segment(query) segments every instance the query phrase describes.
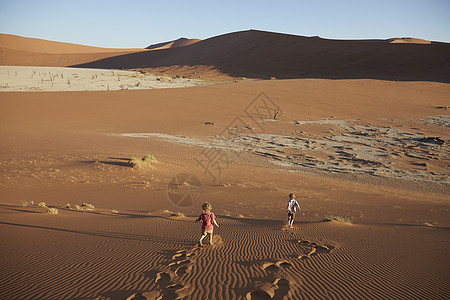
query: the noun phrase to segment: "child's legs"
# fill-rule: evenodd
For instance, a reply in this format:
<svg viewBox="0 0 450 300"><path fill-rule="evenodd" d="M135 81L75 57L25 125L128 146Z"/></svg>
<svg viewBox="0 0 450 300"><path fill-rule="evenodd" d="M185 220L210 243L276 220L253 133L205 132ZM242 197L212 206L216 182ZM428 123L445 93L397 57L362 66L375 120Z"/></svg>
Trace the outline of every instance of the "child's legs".
<svg viewBox="0 0 450 300"><path fill-rule="evenodd" d="M288 213L288 225L291 226L292 226L295 216L294 214L290 213Z"/></svg>
<svg viewBox="0 0 450 300"><path fill-rule="evenodd" d="M212 239L213 231L211 230L202 230L202 235L199 241L200 243L201 244L204 238L209 234L210 236L210 242L212 245L212 241L213 237Z"/></svg>
<svg viewBox="0 0 450 300"><path fill-rule="evenodd" d="M210 237L210 244L214 243L213 242L213 231L212 231L209 233Z"/></svg>
<svg viewBox="0 0 450 300"><path fill-rule="evenodd" d="M199 241L201 244L203 240L207 235L207 232L204 230L202 230L202 234Z"/></svg>

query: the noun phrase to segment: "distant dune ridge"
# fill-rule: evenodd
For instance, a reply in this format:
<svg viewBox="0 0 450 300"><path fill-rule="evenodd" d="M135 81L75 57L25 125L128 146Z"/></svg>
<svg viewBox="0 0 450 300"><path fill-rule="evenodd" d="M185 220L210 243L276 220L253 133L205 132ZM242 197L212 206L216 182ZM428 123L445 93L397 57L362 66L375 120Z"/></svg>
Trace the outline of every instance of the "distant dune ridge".
<svg viewBox="0 0 450 300"><path fill-rule="evenodd" d="M50 41L42 39L22 37L21 36L6 34L0 34L0 44L1 50L15 50L29 52L53 54L86 53L112 52L125 51L141 51L144 49L132 48L126 49L110 48L96 47L76 44L61 42Z"/></svg>
<svg viewBox="0 0 450 300"><path fill-rule="evenodd" d="M186 46L193 44L202 40L198 39L195 39L179 38L179 39L167 42L164 42L150 45L145 49L156 50L171 48L174 48Z"/></svg>
<svg viewBox="0 0 450 300"><path fill-rule="evenodd" d="M415 38L392 38L387 40L391 43L398 43L415 44L431 44L431 41Z"/></svg>
<svg viewBox="0 0 450 300"><path fill-rule="evenodd" d="M333 40L316 37L307 37L253 30L225 34L199 41L182 38L174 41L152 45L146 47L157 51L126 49L108 49L66 44L47 44L55 50L49 50L44 44L53 42L30 39L25 40L1 37L0 65L69 66L92 68L108 68L133 69L137 68L173 70L182 73L194 73L204 75L212 70L233 77L264 78L321 78L352 79L361 78L391 80L414 80L450 82L450 44L410 38L396 38L385 40ZM23 45L18 47L15 43Z"/></svg>
<svg viewBox="0 0 450 300"><path fill-rule="evenodd" d="M0 65L17 66L50 66L61 67L90 62L113 56L145 51L144 49L121 49L96 47L44 40L42 39L29 38L6 34L0 34Z"/></svg>

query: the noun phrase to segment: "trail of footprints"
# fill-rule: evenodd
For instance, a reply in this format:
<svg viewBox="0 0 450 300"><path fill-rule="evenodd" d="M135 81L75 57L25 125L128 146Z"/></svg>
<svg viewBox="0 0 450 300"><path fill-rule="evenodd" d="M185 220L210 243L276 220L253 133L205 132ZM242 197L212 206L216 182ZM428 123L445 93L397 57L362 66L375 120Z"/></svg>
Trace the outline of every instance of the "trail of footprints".
<svg viewBox="0 0 450 300"><path fill-rule="evenodd" d="M193 258L201 248L195 247L189 250L179 250L172 256L169 264L155 276L155 282L157 289L150 292L132 294L127 300L135 300L154 299L158 300L167 299L181 299L192 294L193 287L180 280L182 276L191 272L193 265ZM289 276L283 271L293 265L286 260L278 260L280 261L270 262L266 261L261 263L261 269L267 274L264 278L265 282L259 282L256 288L248 292L245 296L246 300L257 299L282 299L289 294L293 284L295 284L294 280L289 280ZM298 240L297 242L301 247L304 252L296 257L301 260L309 259L316 255L331 253L335 247L330 245L321 245L317 243L306 240Z"/></svg>
<svg viewBox="0 0 450 300"><path fill-rule="evenodd" d="M316 243L305 240L301 241L300 239L298 242L301 246L305 246L307 250L308 250L306 254L299 255L298 258L301 259L308 259L315 255L320 254L322 254L331 253L332 251L335 247L330 245L320 245Z"/></svg>
<svg viewBox="0 0 450 300"><path fill-rule="evenodd" d="M132 294L127 300L142 300L153 299L157 300L168 299L181 299L190 295L193 291L193 287L180 280L183 275L191 272L193 261L189 258L194 256L200 249L197 247L189 250L179 250L172 256L169 264L162 268L164 269L155 275L155 282L157 289L150 292Z"/></svg>
<svg viewBox="0 0 450 300"><path fill-rule="evenodd" d="M287 296L292 288L292 286L295 282L289 280L288 276L284 274L283 270L292 266L292 264L285 260L281 260L274 262L263 262L261 267L268 275L264 278L270 280L259 284L257 288L247 293L246 298L247 300L256 299L282 299ZM316 255L331 253L335 247L330 245L321 245L317 243L306 240L298 240L298 244L301 246L304 253L297 256L298 259L302 260L309 259Z"/></svg>
<svg viewBox="0 0 450 300"><path fill-rule="evenodd" d="M155 282L158 286L161 292L161 297L156 299L180 299L189 295L192 293L193 289L190 285L183 283L180 279L185 273L190 273L193 265L193 261L190 258L198 252L200 249L195 247L189 250L179 250L171 257L171 261L165 269L156 275Z"/></svg>

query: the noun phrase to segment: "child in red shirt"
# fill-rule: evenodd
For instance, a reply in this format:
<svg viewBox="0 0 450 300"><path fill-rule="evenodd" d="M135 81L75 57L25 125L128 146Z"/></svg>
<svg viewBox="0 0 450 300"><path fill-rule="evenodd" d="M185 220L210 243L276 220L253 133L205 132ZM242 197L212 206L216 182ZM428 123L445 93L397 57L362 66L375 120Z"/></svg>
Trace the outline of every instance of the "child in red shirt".
<svg viewBox="0 0 450 300"><path fill-rule="evenodd" d="M203 212L196 221L197 222L203 221L202 228L202 234L198 244L202 247L202 242L205 237L206 237L208 233L210 236L210 245L213 245L213 229L214 225L218 227L219 227L215 219L216 219L215 215L211 212L212 206L210 203L207 202L202 205L202 208Z"/></svg>

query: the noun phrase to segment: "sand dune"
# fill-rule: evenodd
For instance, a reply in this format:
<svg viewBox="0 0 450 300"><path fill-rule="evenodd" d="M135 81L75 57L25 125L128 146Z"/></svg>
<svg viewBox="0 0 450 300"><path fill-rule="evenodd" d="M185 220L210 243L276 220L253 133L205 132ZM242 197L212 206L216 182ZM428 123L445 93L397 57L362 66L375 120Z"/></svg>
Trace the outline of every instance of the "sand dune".
<svg viewBox="0 0 450 300"><path fill-rule="evenodd" d="M398 43L415 44L431 44L431 41L426 40L422 39L414 38L392 38L387 40L391 43Z"/></svg>
<svg viewBox="0 0 450 300"><path fill-rule="evenodd" d="M429 45L403 44L393 44L383 40L330 40L317 37L305 37L251 30L227 34L200 41L191 46L155 52L132 54L109 58L86 64L77 65L81 67L118 68L155 68L167 71L174 69L178 72L183 74L208 72L200 67L209 67L233 77L280 78L367 78L391 80L422 80L446 82L450 82L450 62L449 57L450 45L443 43L433 43Z"/></svg>
<svg viewBox="0 0 450 300"><path fill-rule="evenodd" d="M444 278L446 254L444 250L431 255L429 245L442 246L442 242L433 241L436 231L427 227L411 229L400 227L382 229L356 225L350 226L336 223L302 222L293 230L283 230L283 221L247 219L217 215L222 228L217 229L213 246L195 247L199 229L193 217L175 218L162 212L140 213L124 211L115 215L107 211L81 212L60 209L59 216L44 216L38 209L9 206L1 206L3 238L16 244L32 243L39 244L32 253L27 248L14 249L6 243L2 247L2 254L11 257L3 266L7 270L21 270L0 278L1 297L27 299L155 299L162 296L166 299L263 299L404 298L428 299L449 297L448 278ZM397 237L387 241L386 236ZM26 216L27 221L17 221ZM412 233L416 239L407 238ZM44 238L48 243L39 243Z"/></svg>
<svg viewBox="0 0 450 300"><path fill-rule="evenodd" d="M28 38L6 34L0 34L0 65L19 66L68 66L82 62L90 62L105 58L137 52L145 51L145 49L121 49L94 47L74 44L50 41L32 38Z"/></svg>
<svg viewBox="0 0 450 300"><path fill-rule="evenodd" d="M84 46L58 45L50 55L47 46L40 45L55 42L37 41L16 37L2 36L7 42L0 52L0 65L73 66L91 68L103 68L130 69L141 68L152 69L152 72L166 73L172 75L191 75L207 77L270 78L329 78L352 79L365 78L391 80L416 80L450 82L450 44L434 42L426 45L422 40L410 38L396 38L388 40L331 40L318 37L306 37L251 30L226 34L199 41L183 39L149 46L160 51L143 51L116 49L103 50ZM14 46L15 43L24 44L26 46ZM88 49L80 54L75 53L84 49ZM34 48L40 52L30 52ZM56 51L66 51L61 54Z"/></svg>
<svg viewBox="0 0 450 300"><path fill-rule="evenodd" d="M167 42L164 42L150 45L145 49L156 50L171 48L174 48L186 46L193 44L202 40L198 39L195 39L179 38L179 39Z"/></svg>
<svg viewBox="0 0 450 300"><path fill-rule="evenodd" d="M83 53L93 53L116 52L120 52L143 51L143 49L133 48L135 49L123 49L111 48L95 47L76 44L60 42L50 41L42 39L30 38L7 34L0 34L0 45L2 49L6 49L30 52L52 54L67 54L74 53L78 54Z"/></svg>

